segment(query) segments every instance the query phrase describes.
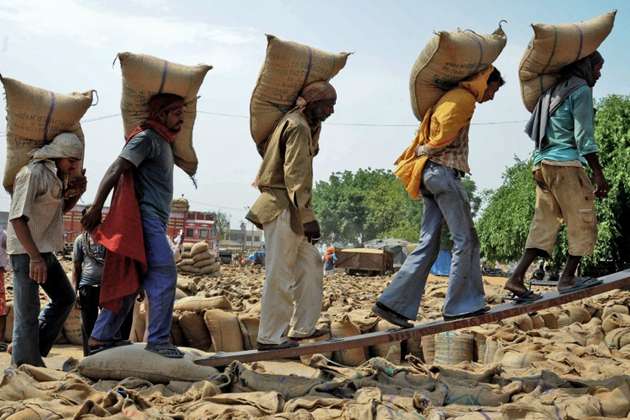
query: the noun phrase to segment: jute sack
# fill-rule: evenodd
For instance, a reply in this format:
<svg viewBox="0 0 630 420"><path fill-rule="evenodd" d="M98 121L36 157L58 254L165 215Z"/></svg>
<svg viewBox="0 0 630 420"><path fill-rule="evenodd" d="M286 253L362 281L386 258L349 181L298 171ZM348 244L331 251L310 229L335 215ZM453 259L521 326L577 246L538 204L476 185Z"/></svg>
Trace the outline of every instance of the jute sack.
<svg viewBox="0 0 630 420"><path fill-rule="evenodd" d="M630 327L620 327L622 328L617 328L606 333L605 337L605 341L608 347L612 349L620 349L625 346L630 344Z"/></svg>
<svg viewBox="0 0 630 420"><path fill-rule="evenodd" d="M588 310L582 306L578 305L568 305L569 316L571 323L586 323L590 321L591 316Z"/></svg>
<svg viewBox="0 0 630 420"><path fill-rule="evenodd" d="M373 356L384 358L390 362L394 364L399 364L401 360L401 342L394 342L393 343L389 343L372 346L370 350ZM375 331L385 331L393 329L399 329L396 326L384 320L379 320L374 330Z"/></svg>
<svg viewBox="0 0 630 420"><path fill-rule="evenodd" d="M190 252L192 248L193 244L189 243L184 243L183 246L183 255L186 254L190 254Z"/></svg>
<svg viewBox="0 0 630 420"><path fill-rule="evenodd" d="M210 258L208 259L207 259L196 262L195 263L193 266L199 269L202 269L206 267L211 266L215 264L214 258Z"/></svg>
<svg viewBox="0 0 630 420"><path fill-rule="evenodd" d="M222 309L230 311L232 310L232 306L229 301L225 296L217 296L208 298L200 296L188 296L177 301L174 305L174 310L181 311L186 311L201 312L210 309Z"/></svg>
<svg viewBox="0 0 630 420"><path fill-rule="evenodd" d="M193 127L196 116L197 95L206 74L212 67L204 64L193 66L187 66L170 62L148 55L123 52L117 56L120 61L123 79L123 93L121 103L121 108L126 134L148 118L148 100L157 93L167 93L179 95L185 99L186 105L184 109L183 125L173 144L175 163L189 175L195 175L198 164L197 157L193 147Z"/></svg>
<svg viewBox="0 0 630 420"><path fill-rule="evenodd" d="M177 319L184 336L191 347L207 351L210 349L213 342L204 322L203 314L189 311L184 311L179 314Z"/></svg>
<svg viewBox="0 0 630 420"><path fill-rule="evenodd" d="M223 351L227 352L240 351L244 349L239 322L236 314L219 309L210 309L205 312L204 318L205 324L212 338L214 351L218 352Z"/></svg>
<svg viewBox="0 0 630 420"><path fill-rule="evenodd" d="M528 111L532 112L540 96L548 89L555 85L559 79L559 72L563 67L576 61L594 52L601 44L611 31L615 20L616 10L586 21L576 23L552 25L546 24L533 24L534 37L530 42L519 65L519 77L523 102Z"/></svg>
<svg viewBox="0 0 630 420"><path fill-rule="evenodd" d="M175 299L176 301L186 297L189 296L184 291L179 288L176 288L175 295Z"/></svg>
<svg viewBox="0 0 630 420"><path fill-rule="evenodd" d="M198 254L204 253L208 252L209 247L207 243L202 241L203 242L198 242L193 245L190 252L193 259L194 261L194 257Z"/></svg>
<svg viewBox="0 0 630 420"><path fill-rule="evenodd" d="M602 409L602 414L607 417L618 418L625 418L630 411L630 387L627 381L618 387L612 390L601 388L595 391L594 396L600 401Z"/></svg>
<svg viewBox="0 0 630 420"><path fill-rule="evenodd" d="M435 351L434 364L447 365L456 364L465 361L473 361L473 353L474 339L472 334L456 332L457 331L449 331L447 332L440 333L435 336Z"/></svg>
<svg viewBox="0 0 630 420"><path fill-rule="evenodd" d="M81 374L89 378L98 379L120 380L130 377L135 377L155 383L167 383L171 381L194 381L209 380L219 374L215 368L194 364L195 360L208 357L211 355L194 349L184 348L179 349L185 353L184 359L173 359L164 357L144 349L145 343L137 343L130 345L113 348L84 358L79 364L78 369Z"/></svg>
<svg viewBox="0 0 630 420"><path fill-rule="evenodd" d="M545 326L545 322L543 318L540 314L533 314L530 316L532 321L533 327L534 330L539 329Z"/></svg>
<svg viewBox="0 0 630 420"><path fill-rule="evenodd" d="M185 338L185 336L181 327L177 316L173 316L172 320L171 329L171 340L174 345L179 346L187 346L189 345Z"/></svg>
<svg viewBox="0 0 630 420"><path fill-rule="evenodd" d="M611 313L603 319L602 326L603 331L606 333L620 327L630 327L630 315L626 314L618 313Z"/></svg>
<svg viewBox="0 0 630 420"><path fill-rule="evenodd" d="M66 338L71 344L76 345L81 345L83 340L82 339L82 325L81 314L80 310L75 305L63 324L63 333Z"/></svg>
<svg viewBox="0 0 630 420"><path fill-rule="evenodd" d="M327 52L294 42L284 41L272 35L267 35L268 42L265 60L253 91L250 103L250 129L252 137L257 145L264 142L272 132L276 125L289 110L294 107L298 95L304 86L316 81L330 80L345 66L349 53L344 52L337 54Z"/></svg>
<svg viewBox="0 0 630 420"><path fill-rule="evenodd" d="M30 159L29 153L34 149L38 148L49 142L57 135L63 132L71 132L77 135L83 143L84 137L80 124L80 120L91 105L94 91L80 93L62 94L31 86L13 79L0 77L5 90L7 122L7 135L6 139L7 151L3 182L3 186L8 192L12 191L15 176L22 167L27 164Z"/></svg>
<svg viewBox="0 0 630 420"><path fill-rule="evenodd" d="M628 306L622 305L612 305L604 308L601 317L602 321L603 320L613 313L628 314L630 314L630 312Z"/></svg>
<svg viewBox="0 0 630 420"><path fill-rule="evenodd" d="M193 266L194 264L194 260L191 258L185 258L187 259L183 259L176 265L180 268L183 266Z"/></svg>
<svg viewBox="0 0 630 420"><path fill-rule="evenodd" d="M212 264L201 268L197 268L199 273L202 274L211 274L216 273L220 271L220 263L216 262Z"/></svg>
<svg viewBox="0 0 630 420"><path fill-rule="evenodd" d="M145 335L147 335L147 301L140 302L136 301L134 305L132 323L130 335L130 340L133 342L145 342Z"/></svg>
<svg viewBox="0 0 630 420"><path fill-rule="evenodd" d="M14 319L13 306L12 302L7 302L7 313L5 318L4 341L8 343L12 342L13 330Z"/></svg>
<svg viewBox="0 0 630 420"><path fill-rule="evenodd" d="M545 327L551 329L557 329L558 327L558 319L557 315L551 312L541 312L539 315L543 318Z"/></svg>
<svg viewBox="0 0 630 420"><path fill-rule="evenodd" d="M259 328L260 320L259 316L250 315L248 314L239 314L238 316L239 328L240 326L244 346L246 350L256 349L256 342Z"/></svg>
<svg viewBox="0 0 630 420"><path fill-rule="evenodd" d="M197 263L203 262L209 260L214 263L215 258L213 254L211 254L207 249L206 251L193 254L191 258L196 266Z"/></svg>
<svg viewBox="0 0 630 420"><path fill-rule="evenodd" d="M431 39L420 53L411 71L409 87L413 112L417 119L421 120L429 109L438 101L443 94L454 87L461 81L485 69L496 60L506 44L507 38L500 25L491 35L481 35L469 30L463 31L459 30L454 32L440 31Z"/></svg>
<svg viewBox="0 0 630 420"><path fill-rule="evenodd" d="M421 336L421 344L422 348L423 360L426 364L433 364L435 356L435 335Z"/></svg>
<svg viewBox="0 0 630 420"><path fill-rule="evenodd" d="M339 319L331 322L331 334L333 338L341 338L360 335L361 331L355 324L351 322L347 314ZM347 350L335 351L333 354L333 359L337 362L349 366L357 366L366 361L366 356L363 348L356 348Z"/></svg>

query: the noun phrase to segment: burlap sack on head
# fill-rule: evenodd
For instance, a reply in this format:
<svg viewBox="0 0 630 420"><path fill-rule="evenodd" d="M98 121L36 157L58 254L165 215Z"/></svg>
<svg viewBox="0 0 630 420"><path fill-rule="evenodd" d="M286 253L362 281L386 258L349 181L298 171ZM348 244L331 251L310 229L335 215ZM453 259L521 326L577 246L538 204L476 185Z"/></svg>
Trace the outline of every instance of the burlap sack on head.
<svg viewBox="0 0 630 420"><path fill-rule="evenodd" d="M5 90L7 122L7 135L6 139L7 151L3 182L3 186L8 192L12 191L15 176L21 168L29 162L30 158L29 153L34 149L38 148L51 141L57 135L63 132L71 132L76 134L83 143L84 137L80 124L80 120L91 105L94 91L80 93L62 94L31 86L10 78L0 77Z"/></svg>
<svg viewBox="0 0 630 420"><path fill-rule="evenodd" d="M252 137L256 144L264 142L272 132L276 125L289 110L294 107L298 95L304 86L316 81L330 80L345 66L349 53L342 52L337 54L327 52L294 42L284 41L272 35L267 35L268 42L265 61L261 70L250 101L250 128Z"/></svg>
<svg viewBox="0 0 630 420"><path fill-rule="evenodd" d="M546 24L532 24L534 36L526 50L519 66L519 77L523 102L528 111L532 112L540 96L548 89L555 85L559 79L559 71L564 67L594 52L601 44L611 31L615 20L616 10L589 20L576 23L552 25Z"/></svg>
<svg viewBox="0 0 630 420"><path fill-rule="evenodd" d="M123 79L123 93L121 103L121 108L126 134L148 118L148 100L157 93L167 93L179 95L185 99L186 105L184 110L183 125L173 144L175 163L189 175L193 175L197 172L198 161L193 145L193 127L196 116L197 95L206 74L213 66L201 64L194 66L187 66L174 63L148 55L123 52L117 56L120 61Z"/></svg>
<svg viewBox="0 0 630 420"><path fill-rule="evenodd" d="M414 114L418 120L422 119L427 111L438 101L443 94L454 87L461 81L485 69L496 60L506 44L507 38L500 25L491 35L481 35L469 30L463 31L459 30L454 32L440 31L431 39L421 52L412 68L410 79L410 86L411 103Z"/></svg>
<svg viewBox="0 0 630 420"><path fill-rule="evenodd" d="M187 348L180 348L186 355L181 359L170 359L148 351L144 349L145 344L138 343L106 350L82 359L78 367L80 374L93 379L103 379L120 380L130 377L134 377L157 383L167 383L171 381L193 381L210 380L219 374L215 368L195 364L194 360L210 357L209 353Z"/></svg>
<svg viewBox="0 0 630 420"><path fill-rule="evenodd" d="M190 345L192 347L206 351L210 350L213 343L207 328L204 322L203 314L189 311L180 312L177 319L180 327L186 340Z"/></svg>
<svg viewBox="0 0 630 420"><path fill-rule="evenodd" d="M177 301L174 305L174 310L179 311L188 311L199 312L211 309L222 309L230 311L232 310L232 306L228 299L224 296L216 296L207 298L200 296L188 296Z"/></svg>
<svg viewBox="0 0 630 420"><path fill-rule="evenodd" d="M239 351L244 349L240 325L236 314L219 309L210 309L205 312L204 318L205 324L211 335L214 349L215 352L224 351L228 352Z"/></svg>
<svg viewBox="0 0 630 420"><path fill-rule="evenodd" d="M360 328L350 321L349 316L346 314L339 319L333 320L331 323L331 334L333 338L341 338L360 335L361 333ZM352 349L347 349L333 352L333 359L337 362L349 366L357 366L366 361L366 356L364 348L356 348Z"/></svg>
<svg viewBox="0 0 630 420"><path fill-rule="evenodd" d="M81 311L75 306L70 313L66 319L63 325L63 333L66 338L71 344L76 345L82 345L82 328Z"/></svg>

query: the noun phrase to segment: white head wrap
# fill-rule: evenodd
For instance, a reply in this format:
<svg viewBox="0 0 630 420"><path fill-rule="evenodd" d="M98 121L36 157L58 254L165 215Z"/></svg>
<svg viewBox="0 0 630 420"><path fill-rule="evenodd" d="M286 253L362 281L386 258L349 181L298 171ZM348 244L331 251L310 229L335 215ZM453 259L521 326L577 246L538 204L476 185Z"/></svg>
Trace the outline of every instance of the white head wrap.
<svg viewBox="0 0 630 420"><path fill-rule="evenodd" d="M75 133L65 132L56 136L51 143L45 145L38 149L33 150L31 153L31 157L36 160L52 159L59 158L67 158L82 159L83 157L84 145Z"/></svg>

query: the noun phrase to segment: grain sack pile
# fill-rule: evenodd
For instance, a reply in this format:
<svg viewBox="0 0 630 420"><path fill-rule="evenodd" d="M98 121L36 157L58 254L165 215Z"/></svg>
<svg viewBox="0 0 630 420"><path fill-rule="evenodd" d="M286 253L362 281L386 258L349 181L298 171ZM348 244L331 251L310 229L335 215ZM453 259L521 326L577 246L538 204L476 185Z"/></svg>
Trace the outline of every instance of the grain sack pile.
<svg viewBox="0 0 630 420"><path fill-rule="evenodd" d="M123 79L123 92L120 105L126 134L148 118L148 101L154 95L160 93L176 94L184 98L186 105L184 109L183 125L173 144L175 164L191 176L197 172L198 161L193 145L193 128L196 115L197 95L206 74L212 67L204 64L190 66L174 63L148 55L125 52L120 52L117 57L120 62Z"/></svg>
<svg viewBox="0 0 630 420"><path fill-rule="evenodd" d="M284 41L272 35L267 35L267 46L266 57L253 92L250 103L250 129L252 137L257 145L261 144L267 139L283 116L294 107L299 94L303 87L313 82L332 79L345 66L349 53L330 53L293 42Z"/></svg>
<svg viewBox="0 0 630 420"><path fill-rule="evenodd" d="M616 10L583 22L553 25L547 24L532 24L534 36L526 50L519 66L519 77L523 102L528 111L532 112L540 96L547 90L555 85L560 77L559 71L564 67L594 52L606 38L613 28Z"/></svg>
<svg viewBox="0 0 630 420"><path fill-rule="evenodd" d="M453 88L461 81L485 69L496 60L506 44L507 38L500 25L496 31L488 35L481 35L469 30L463 31L459 30L454 32L440 31L429 41L419 55L411 71L409 87L413 112L417 119L421 120L429 109L437 102L444 93Z"/></svg>
<svg viewBox="0 0 630 420"><path fill-rule="evenodd" d="M307 419L339 418L514 419L565 419L626 418L630 412L630 292L617 291L539 312L455 332L423 337L415 343L388 343L352 353L314 355L293 360L262 361L248 364L235 362L221 371L193 364L193 360L211 354L197 349L183 349L187 357L169 362L143 350L143 344L117 348L77 361L57 354L65 348L56 346L46 364L64 369L26 367L5 369L0 380L0 417L19 416L23 418L111 416L145 418L258 418ZM197 294L178 298L174 317L182 317L189 336L179 321L173 325L173 340L177 334L187 347L187 339L204 328L214 346L224 349L250 348L257 338L263 271L255 267L227 267L219 277L193 276ZM336 273L324 279L324 307L319 326L330 325L333 337L389 329L369 312L370 306L390 277L363 278ZM448 280L430 276L419 320L438 319ZM484 282L489 301L499 302L504 279L486 278ZM2 367L9 367L5 354L0 353ZM412 353L412 345L420 347Z"/></svg>
<svg viewBox="0 0 630 420"><path fill-rule="evenodd" d="M81 93L62 94L31 86L10 78L0 77L5 90L7 120L6 157L3 181L3 186L8 192L12 191L15 176L18 172L30 159L30 152L53 140L55 136L63 132L71 132L76 134L83 143L84 137L80 124L80 120L91 105L95 91L89 91Z"/></svg>
<svg viewBox="0 0 630 420"><path fill-rule="evenodd" d="M215 254L210 251L207 243L202 241L190 246L185 246L177 265L178 270L184 273L193 274L209 275L216 274L220 271L220 263Z"/></svg>

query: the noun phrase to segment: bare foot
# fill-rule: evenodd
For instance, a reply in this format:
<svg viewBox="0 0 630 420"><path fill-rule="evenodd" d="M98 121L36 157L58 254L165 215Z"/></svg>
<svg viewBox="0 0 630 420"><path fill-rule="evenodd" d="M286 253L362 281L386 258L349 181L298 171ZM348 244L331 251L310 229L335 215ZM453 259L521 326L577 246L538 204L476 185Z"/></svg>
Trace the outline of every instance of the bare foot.
<svg viewBox="0 0 630 420"><path fill-rule="evenodd" d="M518 276L519 275L512 274L506 283L504 289L509 291L513 293L518 296L520 296L528 292L528 290L524 284L524 279L522 275Z"/></svg>

